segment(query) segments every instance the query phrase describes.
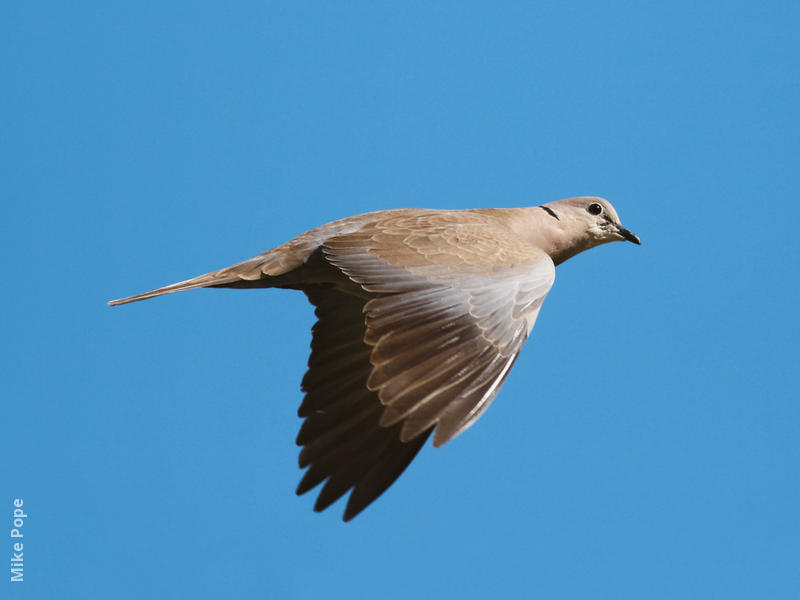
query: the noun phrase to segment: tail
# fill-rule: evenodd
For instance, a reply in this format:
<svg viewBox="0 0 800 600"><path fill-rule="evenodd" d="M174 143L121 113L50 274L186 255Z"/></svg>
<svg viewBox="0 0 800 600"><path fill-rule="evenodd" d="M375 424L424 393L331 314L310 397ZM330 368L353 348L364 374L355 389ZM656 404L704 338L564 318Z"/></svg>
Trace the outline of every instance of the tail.
<svg viewBox="0 0 800 600"><path fill-rule="evenodd" d="M216 271L140 294L107 302L111 306L115 306L143 300L180 291L206 287L252 288L284 287L291 282L297 282L291 276L291 272L303 265L319 251L320 243L328 233L324 226L306 233L280 246L241 262ZM338 226L339 222L335 222L329 225Z"/></svg>
<svg viewBox="0 0 800 600"><path fill-rule="evenodd" d="M222 286L241 281L240 277L234 275L220 276L220 272L213 272L207 274L159 288L148 292L120 299L113 300L108 302L108 306L114 306L126 304L180 291L205 287Z"/></svg>
<svg viewBox="0 0 800 600"><path fill-rule="evenodd" d="M240 263L190 279L159 288L148 292L108 302L110 306L122 305L180 291L206 287L235 287L239 288L262 287L272 287L274 280L273 272L278 272L275 267L275 257L270 253L264 253Z"/></svg>

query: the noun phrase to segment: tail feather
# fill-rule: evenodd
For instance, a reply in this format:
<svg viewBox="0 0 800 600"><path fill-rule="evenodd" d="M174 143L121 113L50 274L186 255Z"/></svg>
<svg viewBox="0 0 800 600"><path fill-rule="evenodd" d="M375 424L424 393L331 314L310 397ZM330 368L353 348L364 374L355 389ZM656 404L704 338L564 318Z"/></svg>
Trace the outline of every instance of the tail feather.
<svg viewBox="0 0 800 600"><path fill-rule="evenodd" d="M306 242L301 235L298 242L293 241L241 262L207 274L159 288L148 292L107 302L111 307L143 300L180 291L206 287L234 287L238 288L275 287L281 282L287 283L283 277L306 262L316 249L316 238Z"/></svg>
<svg viewBox="0 0 800 600"><path fill-rule="evenodd" d="M242 277L230 274L224 275L217 271L179 282L140 294L120 299L113 300L108 302L109 306L114 306L126 304L180 291L213 286L220 286L240 281Z"/></svg>

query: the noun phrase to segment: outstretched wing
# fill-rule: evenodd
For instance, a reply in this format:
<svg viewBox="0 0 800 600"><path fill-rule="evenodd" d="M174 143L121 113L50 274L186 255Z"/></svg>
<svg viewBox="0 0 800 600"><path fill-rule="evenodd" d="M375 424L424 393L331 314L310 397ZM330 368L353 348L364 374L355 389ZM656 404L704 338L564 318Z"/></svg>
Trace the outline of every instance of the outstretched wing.
<svg viewBox="0 0 800 600"><path fill-rule="evenodd" d="M434 446L440 446L467 428L487 409L505 379L533 325L543 301L554 280L554 266L548 255L513 236L506 228L481 225L427 222L421 231L418 220L398 217L359 231L327 240L322 247L325 258L361 287L368 299L352 296L326 288L305 290L318 314L308 371L302 384L307 394L299 413L306 418L297 442L305 446L300 457L301 466L311 465L297 491L302 494L327 478L315 508L320 511L353 487L344 518L348 520L374 500L401 474L435 428Z"/></svg>

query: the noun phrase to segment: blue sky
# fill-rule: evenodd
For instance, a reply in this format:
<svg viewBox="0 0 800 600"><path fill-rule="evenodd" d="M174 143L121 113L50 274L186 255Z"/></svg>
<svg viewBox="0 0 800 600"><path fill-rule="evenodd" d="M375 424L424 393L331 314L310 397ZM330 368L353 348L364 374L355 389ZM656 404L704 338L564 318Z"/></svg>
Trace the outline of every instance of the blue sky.
<svg viewBox="0 0 800 600"><path fill-rule="evenodd" d="M3 426L0 500L10 529L14 498L25 499L25 583L2 582L3 598L259 597L264 598L454 597L553 598L797 598L800 593L800 392L797 381L800 286L795 213L800 136L797 34L800 14L797 2L675 2L211 3L27 2L4 6L0 20L3 220ZM297 499L296 412L314 316L297 292L200 290L112 310L104 302L196 275L252 256L326 221L370 210L411 206L447 208L524 206L589 193L609 198L644 245L612 244L562 264L533 334L496 402L473 428L440 450L427 446L391 490L350 524L341 523L342 503L316 515L311 494Z"/></svg>

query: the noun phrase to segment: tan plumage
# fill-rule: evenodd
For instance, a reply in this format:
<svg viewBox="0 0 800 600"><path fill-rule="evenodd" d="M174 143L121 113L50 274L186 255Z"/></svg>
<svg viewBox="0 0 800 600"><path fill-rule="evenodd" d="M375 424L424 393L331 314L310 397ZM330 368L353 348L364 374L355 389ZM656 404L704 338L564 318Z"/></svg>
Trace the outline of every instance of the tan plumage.
<svg viewBox="0 0 800 600"><path fill-rule="evenodd" d="M351 519L389 487L411 461L433 431L435 446L440 446L466 429L487 409L505 379L533 325L555 277L555 265L590 247L616 240L640 241L622 226L612 206L605 200L588 197L567 199L538 207L452 211L405 209L381 211L347 218L313 229L272 250L232 266L150 292L110 302L112 306L197 287L263 288L274 287L302 290L317 310L309 366L301 386L306 395L298 412L305 420L297 437L301 467L309 467L296 491L302 494L325 480L314 509L321 511L351 489L344 520Z"/></svg>

